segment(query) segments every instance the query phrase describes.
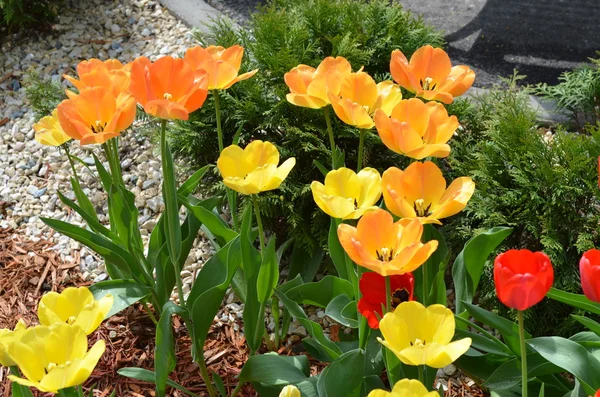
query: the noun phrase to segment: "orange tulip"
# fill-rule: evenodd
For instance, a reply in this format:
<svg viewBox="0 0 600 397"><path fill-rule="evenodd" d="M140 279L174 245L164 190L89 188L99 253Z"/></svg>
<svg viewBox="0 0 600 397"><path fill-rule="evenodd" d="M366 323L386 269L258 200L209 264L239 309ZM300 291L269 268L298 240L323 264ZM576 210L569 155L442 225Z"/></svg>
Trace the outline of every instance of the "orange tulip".
<svg viewBox="0 0 600 397"><path fill-rule="evenodd" d="M449 217L463 210L474 192L475 185L471 178L467 177L456 178L446 190L446 182L440 170L433 162L428 161L423 163L417 162L413 163L403 171L395 167L391 167L383 173L382 178L383 195L386 207L398 217L411 219L418 218L423 224L430 223L441 224L439 219Z"/></svg>
<svg viewBox="0 0 600 397"><path fill-rule="evenodd" d="M83 88L78 96L63 101L57 108L58 117L61 126L66 134L75 139L79 140L81 145L99 143L103 143L112 138L120 135L120 132L129 127L134 122L136 111L136 101L129 93L121 93L116 97L113 91L105 87Z"/></svg>
<svg viewBox="0 0 600 397"><path fill-rule="evenodd" d="M67 75L62 76L73 84L79 91L88 87L95 87L100 86L109 88L113 90L117 97L120 92L128 92L130 81L130 64L124 65L119 61L114 59L110 59L103 62L97 59L91 59L80 62L77 66L77 72L79 80ZM67 89L67 94L70 98L75 94Z"/></svg>
<svg viewBox="0 0 600 397"><path fill-rule="evenodd" d="M174 119L187 120L190 113L200 108L203 104L207 96L208 76L203 70L194 71L181 59L165 56L152 63L147 57L140 57L132 62L131 80L130 89L131 93L148 114L163 119Z"/></svg>
<svg viewBox="0 0 600 397"><path fill-rule="evenodd" d="M417 220L402 220L394 223L392 216L386 210L379 209L365 213L359 221L356 228L345 223L338 226L338 237L342 246L351 259L358 265L373 271L383 276L400 275L414 271L426 261L438 247L438 241L432 240L423 245L421 238L423 231L423 225Z"/></svg>
<svg viewBox="0 0 600 397"><path fill-rule="evenodd" d="M423 103L420 99L413 98L399 102L392 111L391 118L380 109L376 111L374 119L377 130L384 144L393 151L418 160L428 157L447 157L450 152L450 147L447 143L459 125L458 119L454 115L449 117L445 108L442 104L435 102Z"/></svg>
<svg viewBox="0 0 600 397"><path fill-rule="evenodd" d="M210 46L206 48L198 46L188 49L185 54L184 60L194 71L203 70L208 74L208 89L226 89L238 82L252 77L258 70L258 69L239 75L238 75L242 60L244 51L243 46L235 45L226 49L220 46Z"/></svg>
<svg viewBox="0 0 600 397"><path fill-rule="evenodd" d="M417 50L412 56L409 62L404 54L397 49L392 52L390 67L392 77L399 85L421 97L427 100L436 100L447 104L452 103L454 98L463 94L472 86L475 78L475 72L465 65L460 65L452 67L450 59L444 50L427 45Z"/></svg>
<svg viewBox="0 0 600 397"><path fill-rule="evenodd" d="M354 73L350 73L342 77L339 94L338 96L333 91L328 91L328 97L337 116L345 123L356 127L360 129L371 129L374 125L372 115L376 110L381 109L385 114L389 116L396 105L402 98L400 88L391 81L386 81L376 84L372 77L361 70Z"/></svg>
<svg viewBox="0 0 600 397"><path fill-rule="evenodd" d="M291 103L298 106L316 109L321 108L330 104L327 91L331 92L335 95L339 95L341 78L351 73L351 65L344 57L326 57L319 65L316 69L310 66L302 64L294 68L284 75L284 79L291 91L285 98Z"/></svg>

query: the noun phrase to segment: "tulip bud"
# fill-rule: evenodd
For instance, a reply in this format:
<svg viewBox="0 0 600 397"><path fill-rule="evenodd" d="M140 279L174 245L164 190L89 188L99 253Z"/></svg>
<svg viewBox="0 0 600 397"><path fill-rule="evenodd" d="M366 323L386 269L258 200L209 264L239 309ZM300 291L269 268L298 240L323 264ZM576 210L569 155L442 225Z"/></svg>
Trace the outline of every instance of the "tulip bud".
<svg viewBox="0 0 600 397"><path fill-rule="evenodd" d="M301 397L301 394L299 390L296 386L292 385L286 385L282 390L279 396L280 397Z"/></svg>
<svg viewBox="0 0 600 397"><path fill-rule="evenodd" d="M584 253L580 261L580 273L582 288L586 297L592 301L600 303L600 250L596 249L591 249Z"/></svg>

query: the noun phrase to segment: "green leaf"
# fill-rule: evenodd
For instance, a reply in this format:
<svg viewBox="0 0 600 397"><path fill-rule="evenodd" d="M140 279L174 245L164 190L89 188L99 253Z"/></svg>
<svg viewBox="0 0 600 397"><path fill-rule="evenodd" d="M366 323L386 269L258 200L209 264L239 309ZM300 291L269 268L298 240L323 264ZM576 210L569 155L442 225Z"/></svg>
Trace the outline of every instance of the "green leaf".
<svg viewBox="0 0 600 397"><path fill-rule="evenodd" d="M260 267L256 285L258 301L264 304L270 300L273 289L277 286L279 279L279 265L276 259L275 244L275 235L269 239L269 240L264 253L261 267Z"/></svg>
<svg viewBox="0 0 600 397"><path fill-rule="evenodd" d="M521 381L521 362L519 358L514 358L504 363L485 381L484 386L492 390L508 390L515 386L520 385ZM527 355L527 363L528 377L533 378L538 376L562 372L562 369L549 362L538 353L532 353Z"/></svg>
<svg viewBox="0 0 600 397"><path fill-rule="evenodd" d="M112 183L112 178L110 174L103 165L102 163L94 153L92 153L92 155L94 159L97 171L100 177L100 180L102 184L104 191L108 193L110 189L110 187Z"/></svg>
<svg viewBox="0 0 600 397"><path fill-rule="evenodd" d="M168 250L173 263L178 263L181 256L181 232L179 218L179 208L176 185L176 178L173 163L172 154L166 139L162 139L161 152L163 179L162 191L165 208L164 216L166 217L165 229ZM164 119L162 122L164 127Z"/></svg>
<svg viewBox="0 0 600 397"><path fill-rule="evenodd" d="M326 307L325 314L342 325L353 328L359 327L357 322L353 322L342 315L342 311L348 304L356 302L350 299L347 295L342 294L332 299Z"/></svg>
<svg viewBox="0 0 600 397"><path fill-rule="evenodd" d="M471 349L477 349L486 353L496 354L509 357L515 355L504 345L505 349L493 341L479 333L476 333L458 328L456 328L455 333L456 338L464 338L468 337L472 339ZM465 354L469 354L469 350L468 352Z"/></svg>
<svg viewBox="0 0 600 397"><path fill-rule="evenodd" d="M334 361L324 369L320 376L317 384L318 392L320 397L335 397L339 396L350 397L361 397L364 374L364 351L357 349L345 353Z"/></svg>
<svg viewBox="0 0 600 397"><path fill-rule="evenodd" d="M179 306L172 302L167 302L163 308L156 331L156 338L155 357L154 361L155 367L155 378L156 392L158 397L165 397L167 381L169 375L175 368L177 360L175 352L175 344L171 322L171 318L173 314L178 314L182 316L187 316L187 311L184 307Z"/></svg>
<svg viewBox="0 0 600 397"><path fill-rule="evenodd" d="M82 211L86 213L89 217L93 218L98 223L98 217L94 206L91 201L81 188L79 181L74 178L76 177L71 177L71 185L76 198Z"/></svg>
<svg viewBox="0 0 600 397"><path fill-rule="evenodd" d="M127 368L122 368L117 371L119 375L138 380L145 382L154 383L155 377L155 373L152 371L146 369L134 367L125 367ZM198 396L182 386L175 382L170 379L167 379L166 384L169 386L181 391L189 396L194 397L198 397Z"/></svg>
<svg viewBox="0 0 600 397"><path fill-rule="evenodd" d="M547 360L577 377L581 384L587 395L593 395L597 389L600 389L600 362L590 353L583 347L576 342L564 338L556 337L539 337L528 341L529 345Z"/></svg>
<svg viewBox="0 0 600 397"><path fill-rule="evenodd" d="M574 315L570 315L582 324L591 331L595 333L596 335L600 335L600 323L586 317L582 316Z"/></svg>
<svg viewBox="0 0 600 397"><path fill-rule="evenodd" d="M132 280L122 279L104 281L93 284L88 287L97 301L110 293L114 297L114 302L112 307L105 317L108 318L116 314L135 303L144 298L152 293L152 289L146 285L140 284Z"/></svg>
<svg viewBox="0 0 600 397"><path fill-rule="evenodd" d="M12 396L15 397L34 397L32 392L31 392L30 388L19 384L15 382L11 382L11 386ZM21 373L17 367L11 367L11 374L20 377L22 377Z"/></svg>
<svg viewBox="0 0 600 397"><path fill-rule="evenodd" d="M328 275L319 281L315 282L306 283L286 290L286 296L298 303L317 306L322 308L326 308L332 300L340 295L344 295L350 298L354 298L354 290L352 284L348 281L338 277Z"/></svg>
<svg viewBox="0 0 600 397"><path fill-rule="evenodd" d="M555 288L551 288L546 296L552 299L569 305L576 308L581 309L594 314L600 314L600 304L594 302L588 299L583 295L561 291Z"/></svg>
<svg viewBox="0 0 600 397"><path fill-rule="evenodd" d="M341 355L342 353L341 349L332 341L326 337L320 324L309 320L304 311L297 303L287 297L285 293L275 290L275 293L279 299L285 306L291 315L297 319L300 323L314 339L321 351L322 355L329 358L329 360L333 360Z"/></svg>
<svg viewBox="0 0 600 397"><path fill-rule="evenodd" d="M239 375L239 382L259 382L265 385L272 386L283 386L300 382L305 381L310 374L308 358L304 355L298 356L281 356L274 353L269 353L265 354L251 356L246 362Z"/></svg>
<svg viewBox="0 0 600 397"><path fill-rule="evenodd" d="M193 192L199 184L209 168L209 165L206 165L195 172L179 187L177 191L177 195L185 197L193 193Z"/></svg>
<svg viewBox="0 0 600 397"><path fill-rule="evenodd" d="M143 251L143 245L138 224L138 210L135 204L135 195L120 185L112 183L108 196L109 218L110 216L111 227L114 226L117 233L123 246L130 250L136 249Z"/></svg>
<svg viewBox="0 0 600 397"><path fill-rule="evenodd" d="M503 227L496 227L471 238L466 244L455 260L452 269L452 277L454 282L456 301L455 313L460 314L465 310L463 302L472 303L474 295L476 291L487 260L489 256L502 242L512 232L513 228Z"/></svg>
<svg viewBox="0 0 600 397"><path fill-rule="evenodd" d="M464 302L463 303L469 313L477 320L498 330L504 338L506 344L516 355L520 357L520 347L519 330L518 325L504 318L470 303ZM525 338L527 339L531 338L531 334L525 331ZM530 350L528 347L528 353Z"/></svg>
<svg viewBox="0 0 600 397"><path fill-rule="evenodd" d="M326 176L329 171L328 170L325 166L318 161L319 160L314 159L313 162L313 163L317 168L323 175L324 176Z"/></svg>
<svg viewBox="0 0 600 397"><path fill-rule="evenodd" d="M215 387L220 394L220 395L224 397L227 396L227 392L224 383L222 379L216 372L212 371L211 370L212 377L213 381L214 379Z"/></svg>
<svg viewBox="0 0 600 397"><path fill-rule="evenodd" d="M339 277L345 280L349 280L350 275L348 274L346 262L347 256L344 250L339 241L337 233L337 228L338 224L336 218L331 218L330 228L328 238L329 253L337 272Z"/></svg>
<svg viewBox="0 0 600 397"><path fill-rule="evenodd" d="M323 259L325 252L320 248L318 248L312 253L307 252L305 248L299 245L295 245L291 255L288 279L291 279L295 277L299 274L301 275L304 282L310 282L314 279Z"/></svg>
<svg viewBox="0 0 600 397"><path fill-rule="evenodd" d="M446 306L447 302L445 275L447 262L445 260L440 263L440 269L432 280L431 287L429 291L429 297L427 301L430 304L441 304Z"/></svg>
<svg viewBox="0 0 600 397"><path fill-rule="evenodd" d="M74 202L59 192L57 192L59 199L66 205L72 209L80 215L86 222L92 231L103 235L109 239L113 241L118 242L119 240L118 235L114 233L103 225L98 221L97 217L90 215L86 212Z"/></svg>
<svg viewBox="0 0 600 397"><path fill-rule="evenodd" d="M211 233L222 238L224 243L226 243L230 241L238 235L235 231L231 229L219 215L209 209L198 200L191 197L178 196L179 201L205 225L209 229Z"/></svg>
<svg viewBox="0 0 600 397"><path fill-rule="evenodd" d="M438 230L431 224L424 225L422 239L421 239L423 243L433 240L438 240L438 247L428 260L416 271L413 273L415 280L415 295L421 299L426 306L434 302L429 301L430 296L437 296L437 291L432 291L438 286L434 286L433 279L439 272L443 268L445 268L444 261L448 254L448 249L444 238ZM427 280L423 283L423 275L425 272L427 276ZM427 291L423 291L423 285L429 286Z"/></svg>

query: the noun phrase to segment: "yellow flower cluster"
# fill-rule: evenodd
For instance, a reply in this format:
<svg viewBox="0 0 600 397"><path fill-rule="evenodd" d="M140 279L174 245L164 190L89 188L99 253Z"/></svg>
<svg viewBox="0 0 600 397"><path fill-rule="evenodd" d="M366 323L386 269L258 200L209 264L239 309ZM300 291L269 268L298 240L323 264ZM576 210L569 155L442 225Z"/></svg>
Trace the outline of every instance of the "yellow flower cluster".
<svg viewBox="0 0 600 397"><path fill-rule="evenodd" d="M25 378L9 375L10 380L25 386L34 387L43 392L57 393L61 389L80 385L89 377L105 350L105 341L99 340L88 350L87 336L97 328L109 312L114 302L112 295L107 295L99 300L95 300L91 292L85 287L75 288L70 286L61 293L51 292L43 296L38 305L38 317L41 325L28 328L24 321L20 320L13 330L0 329L0 366L18 366Z"/></svg>

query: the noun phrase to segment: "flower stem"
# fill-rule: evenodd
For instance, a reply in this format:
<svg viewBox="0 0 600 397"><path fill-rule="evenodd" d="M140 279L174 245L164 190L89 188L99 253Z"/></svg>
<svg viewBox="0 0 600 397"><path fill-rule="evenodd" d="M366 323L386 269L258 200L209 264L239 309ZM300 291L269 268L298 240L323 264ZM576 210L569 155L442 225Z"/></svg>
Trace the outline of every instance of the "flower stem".
<svg viewBox="0 0 600 397"><path fill-rule="evenodd" d="M217 397L217 394L214 389L212 385L211 379L205 362L204 356L204 352L203 351L199 360L197 360L197 361L199 365L199 369L202 377L205 383L208 393L210 397Z"/></svg>
<svg viewBox="0 0 600 397"><path fill-rule="evenodd" d="M335 160L334 156L336 147L335 144L332 127L329 112L329 107L327 106L328 107L324 107L324 114L328 132L331 150L332 168L333 169L335 169Z"/></svg>
<svg viewBox="0 0 600 397"><path fill-rule="evenodd" d="M222 152L224 148L223 137L221 121L221 117L219 97L218 89L217 91L216 89L212 91L214 98L216 116L217 130L218 137L219 153L221 153Z"/></svg>
<svg viewBox="0 0 600 397"><path fill-rule="evenodd" d="M259 207L258 202L255 196L252 196L253 205L259 231L259 241L260 245L259 246L261 254L261 257L264 256L265 238L263 226Z"/></svg>
<svg viewBox="0 0 600 397"><path fill-rule="evenodd" d="M158 324L158 322L156 318L152 312L147 302L144 300L142 302L147 313L150 319L156 327Z"/></svg>
<svg viewBox="0 0 600 397"><path fill-rule="evenodd" d="M361 170L363 166L363 154L364 150L365 130L361 129L360 131L359 144L358 151L357 172Z"/></svg>
<svg viewBox="0 0 600 397"><path fill-rule="evenodd" d="M391 312L391 307L392 309L391 302L391 277L386 275L385 279L386 297L386 312Z"/></svg>
<svg viewBox="0 0 600 397"><path fill-rule="evenodd" d="M66 142L65 144L61 145L64 150L66 154L72 170L74 176L74 180L75 180L77 185L79 185L79 179L78 174L75 167L74 162L69 150L68 145Z"/></svg>
<svg viewBox="0 0 600 397"><path fill-rule="evenodd" d="M418 378L421 383L429 390L429 388L426 384L425 386L424 372L423 365L419 365L417 366L418 370Z"/></svg>
<svg viewBox="0 0 600 397"><path fill-rule="evenodd" d="M279 303L278 299L276 295L273 295L271 299L271 310L275 324L275 330L274 328L275 337L274 346L276 350L279 348L280 342L280 324L279 326L280 316Z"/></svg>
<svg viewBox="0 0 600 397"><path fill-rule="evenodd" d="M525 338L524 321L523 311L519 310L518 313L519 333L520 341L521 363L522 387L522 397L527 397L527 390L528 392L527 383L528 379L527 362L527 355Z"/></svg>
<svg viewBox="0 0 600 397"><path fill-rule="evenodd" d="M427 267L427 263L423 263L421 266L422 274L422 298L421 298L423 305L427 306L428 294L428 287L429 285Z"/></svg>
<svg viewBox="0 0 600 397"><path fill-rule="evenodd" d="M242 388L244 384L245 383L240 381L236 386L231 395L231 397L236 397L238 395Z"/></svg>

